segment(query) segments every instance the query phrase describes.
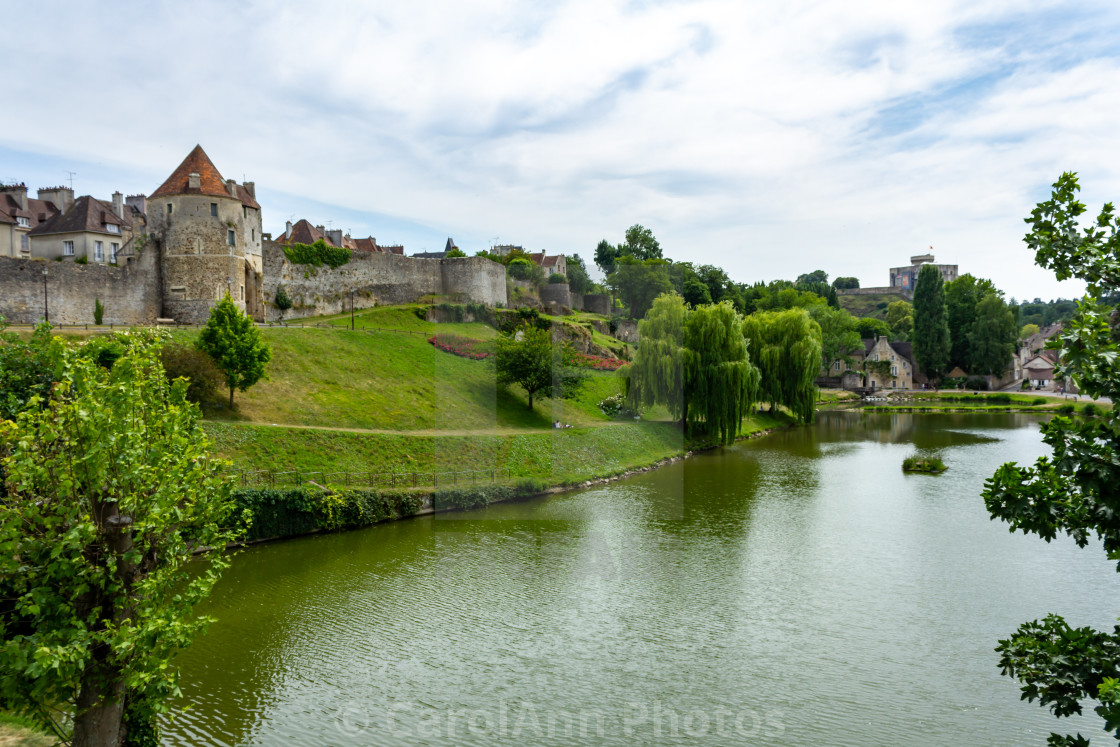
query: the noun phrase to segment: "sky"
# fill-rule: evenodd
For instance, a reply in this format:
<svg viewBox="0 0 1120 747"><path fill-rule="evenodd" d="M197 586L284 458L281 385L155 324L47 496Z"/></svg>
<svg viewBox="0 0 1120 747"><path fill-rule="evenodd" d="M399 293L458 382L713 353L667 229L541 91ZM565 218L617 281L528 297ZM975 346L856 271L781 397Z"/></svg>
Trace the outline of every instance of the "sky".
<svg viewBox="0 0 1120 747"><path fill-rule="evenodd" d="M600 239L618 242L633 223L649 227L673 260L723 266L736 282L769 281L823 268L830 276L857 276L864 287L888 284L888 269L924 252L996 283L1011 298L1080 296L1083 286L1036 267L1023 239L1028 214L1064 170L1078 172L1090 214L1119 195L1120 5L1114 2L790 0L786 2L601 0L412 2L70 2L13 4L5 9L7 36L6 116L0 119L0 178L37 188L71 183L77 194L152 193L197 142L226 178L255 180L266 231L281 232L286 220L304 218L416 252L441 249L449 236L469 254L500 242L591 259Z"/></svg>

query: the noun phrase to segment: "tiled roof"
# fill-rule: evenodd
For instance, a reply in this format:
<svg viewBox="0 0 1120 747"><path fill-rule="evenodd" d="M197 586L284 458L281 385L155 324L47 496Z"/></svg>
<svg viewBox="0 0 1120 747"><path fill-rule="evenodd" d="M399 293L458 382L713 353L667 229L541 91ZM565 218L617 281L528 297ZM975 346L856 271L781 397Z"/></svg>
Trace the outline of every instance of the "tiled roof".
<svg viewBox="0 0 1120 747"><path fill-rule="evenodd" d="M149 196L149 200L160 197L195 194L217 197L233 197L230 193L227 183L200 145L196 146L160 187ZM245 206L260 209L259 205L243 185L236 185L237 199ZM190 188L189 179L191 173L197 173L201 179L199 188Z"/></svg>
<svg viewBox="0 0 1120 747"><path fill-rule="evenodd" d="M18 202L9 193L0 193L0 223L9 224L17 224L17 217L27 218L31 229L58 214L58 210L52 202L31 198L27 199L28 209L21 209Z"/></svg>
<svg viewBox="0 0 1120 747"><path fill-rule="evenodd" d="M911 363L913 363L912 343L908 342L890 342L890 347L901 357Z"/></svg>
<svg viewBox="0 0 1120 747"><path fill-rule="evenodd" d="M551 256L545 256L543 259L543 264L542 266L546 267L557 266L559 259L560 255L553 255Z"/></svg>
<svg viewBox="0 0 1120 747"><path fill-rule="evenodd" d="M292 226L291 236L285 236L285 233L281 233L273 242L280 245L305 244L312 244L317 240L321 239L329 245L334 245L326 235L314 226L307 219L301 219Z"/></svg>
<svg viewBox="0 0 1120 747"><path fill-rule="evenodd" d="M86 195L77 199L74 204L65 214L56 214L51 218L32 229L31 235L80 232L109 233L105 225L116 225L128 230L133 226L128 218L123 219L115 214L110 205Z"/></svg>

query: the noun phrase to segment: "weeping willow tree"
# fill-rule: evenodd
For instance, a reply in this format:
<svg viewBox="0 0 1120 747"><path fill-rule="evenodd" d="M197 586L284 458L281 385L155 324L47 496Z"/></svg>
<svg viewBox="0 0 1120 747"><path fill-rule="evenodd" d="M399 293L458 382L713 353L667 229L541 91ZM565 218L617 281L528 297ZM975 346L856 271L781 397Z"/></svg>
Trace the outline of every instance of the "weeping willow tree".
<svg viewBox="0 0 1120 747"><path fill-rule="evenodd" d="M758 312L747 317L743 323L743 332L746 338L750 358L761 371L761 382L759 400L769 402L771 407L782 405L787 406L800 422L807 423L813 419L817 391L813 381L820 374L822 337L821 329L803 308L776 312Z"/></svg>
<svg viewBox="0 0 1120 747"><path fill-rule="evenodd" d="M686 321L682 359L684 363L686 408L690 426L697 430L718 436L722 443L732 443L738 434L742 419L754 402L758 390L760 375L758 369L751 365L742 329L742 319L728 300L717 304L696 307Z"/></svg>
<svg viewBox="0 0 1120 747"><path fill-rule="evenodd" d="M684 421L687 417L687 403L685 399L685 373L683 361L685 326L691 312L681 296L674 293L662 295L655 299L650 310L639 324L639 343L632 365L619 371L628 378L628 401L635 410L657 404L665 405L674 419Z"/></svg>

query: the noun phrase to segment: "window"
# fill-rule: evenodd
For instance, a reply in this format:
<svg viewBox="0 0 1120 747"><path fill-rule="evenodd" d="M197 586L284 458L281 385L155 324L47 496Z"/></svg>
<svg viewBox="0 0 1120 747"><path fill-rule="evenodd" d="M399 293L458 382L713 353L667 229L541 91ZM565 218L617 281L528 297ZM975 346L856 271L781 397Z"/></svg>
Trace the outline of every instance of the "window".
<svg viewBox="0 0 1120 747"><path fill-rule="evenodd" d="M891 375L893 376L897 376L898 374L898 367L896 366L892 366L891 369Z"/></svg>
<svg viewBox="0 0 1120 747"><path fill-rule="evenodd" d="M119 248L119 244L114 242L110 246L110 250L109 259L110 263L116 263L117 259L117 253Z"/></svg>
<svg viewBox="0 0 1120 747"><path fill-rule="evenodd" d="M251 229L251 240L255 242L255 228L253 229Z"/></svg>
<svg viewBox="0 0 1120 747"><path fill-rule="evenodd" d="M838 359L835 363L835 370L839 371L841 369L841 365L842 361Z"/></svg>
<svg viewBox="0 0 1120 747"><path fill-rule="evenodd" d="M210 214L213 218L218 216L218 208L217 203L210 203Z"/></svg>
<svg viewBox="0 0 1120 747"><path fill-rule="evenodd" d="M248 210L247 206L244 206L243 204L243 218L247 218L247 210Z"/></svg>
<svg viewBox="0 0 1120 747"><path fill-rule="evenodd" d="M103 242L101 241L95 241L95 245L94 258L97 261L104 261Z"/></svg>
<svg viewBox="0 0 1120 747"><path fill-rule="evenodd" d="M170 214L173 212L173 206L170 202L167 205L167 213Z"/></svg>
<svg viewBox="0 0 1120 747"><path fill-rule="evenodd" d="M29 228L30 226L30 222L29 218L22 216L17 216L17 223L20 227Z"/></svg>
<svg viewBox="0 0 1120 747"><path fill-rule="evenodd" d="M63 256L74 256L74 241L63 241Z"/></svg>
<svg viewBox="0 0 1120 747"><path fill-rule="evenodd" d="M240 300L244 301L245 298L244 285L240 286Z"/></svg>
<svg viewBox="0 0 1120 747"><path fill-rule="evenodd" d="M227 241L229 246L236 246L236 241L235 230L231 229L227 231Z"/></svg>
<svg viewBox="0 0 1120 747"><path fill-rule="evenodd" d="M105 226L107 232L114 234L120 234L120 226L113 224L108 224L108 222Z"/></svg>
<svg viewBox="0 0 1120 747"><path fill-rule="evenodd" d="M26 234L22 234L20 240L21 251L28 252L30 251L29 240L29 236Z"/></svg>

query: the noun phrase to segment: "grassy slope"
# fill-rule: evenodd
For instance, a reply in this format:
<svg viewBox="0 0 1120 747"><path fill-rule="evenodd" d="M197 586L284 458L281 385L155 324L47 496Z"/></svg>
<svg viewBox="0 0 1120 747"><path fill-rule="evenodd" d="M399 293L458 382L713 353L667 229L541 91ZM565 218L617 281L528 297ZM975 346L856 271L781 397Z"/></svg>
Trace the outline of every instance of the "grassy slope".
<svg viewBox="0 0 1120 747"><path fill-rule="evenodd" d="M51 736L35 729L29 720L0 710L0 747L47 747L58 744L57 740Z"/></svg>
<svg viewBox="0 0 1120 747"><path fill-rule="evenodd" d="M838 295L838 300L840 307L857 317L869 317L881 319L885 319L886 307L878 308L879 304L884 303L888 304L898 300L909 300L900 294L889 293L887 294L855 295Z"/></svg>
<svg viewBox="0 0 1120 747"><path fill-rule="evenodd" d="M386 307L358 315L365 330L280 328L262 329L262 336L273 347L268 379L237 395L235 412L216 406L206 410L209 419L260 423L388 430L547 428L556 418L574 425L589 425L606 420L595 405L603 398L619 391L619 380L611 374L595 373L578 400L564 401L537 398L530 412L525 394L515 387L512 392L495 386L491 363L465 359L435 349L425 338L436 332L453 333L480 339L492 339L497 332L485 324L432 324L419 319L409 307ZM190 329L175 334L192 340L198 333Z"/></svg>

